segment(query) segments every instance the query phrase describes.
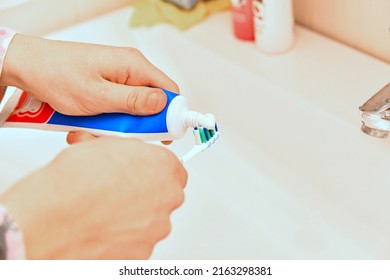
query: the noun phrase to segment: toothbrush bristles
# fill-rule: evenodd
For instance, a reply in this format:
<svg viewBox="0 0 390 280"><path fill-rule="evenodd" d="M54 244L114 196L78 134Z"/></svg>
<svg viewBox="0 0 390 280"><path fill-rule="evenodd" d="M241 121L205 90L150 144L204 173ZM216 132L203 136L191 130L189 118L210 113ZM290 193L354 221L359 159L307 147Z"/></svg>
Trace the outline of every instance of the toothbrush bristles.
<svg viewBox="0 0 390 280"><path fill-rule="evenodd" d="M188 162L191 159L196 155L201 152L210 147L219 137L219 133L218 128L216 123L215 125L215 129L210 129L199 127L195 127L193 131L194 136L195 140L195 144L192 149L180 158L180 160L184 163Z"/></svg>

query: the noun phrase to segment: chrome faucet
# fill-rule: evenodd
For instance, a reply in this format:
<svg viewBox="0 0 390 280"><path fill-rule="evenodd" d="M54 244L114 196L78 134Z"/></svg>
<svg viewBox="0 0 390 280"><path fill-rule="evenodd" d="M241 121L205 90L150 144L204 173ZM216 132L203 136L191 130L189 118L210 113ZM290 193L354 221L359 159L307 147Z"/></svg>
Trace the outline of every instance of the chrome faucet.
<svg viewBox="0 0 390 280"><path fill-rule="evenodd" d="M365 133L371 136L380 138L384 138L388 137L390 129L390 82L385 87L380 90L369 99L361 106L359 108L361 112L361 117L362 123L361 130Z"/></svg>
<svg viewBox="0 0 390 280"><path fill-rule="evenodd" d="M195 6L199 1L200 0L166 0L164 1L169 2L173 4L174 4L180 8L182 8L186 10L190 10L194 8Z"/></svg>

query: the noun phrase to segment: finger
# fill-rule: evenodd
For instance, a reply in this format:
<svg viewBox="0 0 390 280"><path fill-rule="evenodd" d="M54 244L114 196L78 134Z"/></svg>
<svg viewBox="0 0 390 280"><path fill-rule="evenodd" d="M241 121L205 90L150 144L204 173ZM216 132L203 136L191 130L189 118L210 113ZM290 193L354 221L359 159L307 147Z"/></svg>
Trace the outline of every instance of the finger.
<svg viewBox="0 0 390 280"><path fill-rule="evenodd" d="M130 78L126 80L125 84L130 85L146 86L165 89L176 93L180 93L178 85L162 71L150 62L139 50L135 49L129 49L130 53L129 57L129 61L121 60L131 66L126 68L128 72L126 76Z"/></svg>
<svg viewBox="0 0 390 280"><path fill-rule="evenodd" d="M72 131L70 132L69 132L66 139L67 143L71 145L74 144L81 142L92 140L97 138L97 137L84 131Z"/></svg>
<svg viewBox="0 0 390 280"><path fill-rule="evenodd" d="M142 66L142 71L136 71L141 75L139 75L141 80L140 83L146 84L152 87L161 88L180 94L180 90L177 84L172 80L163 72L161 70L151 63L142 55L142 59L144 59L146 63L142 63L143 67ZM162 144L166 145L170 145L173 141L161 141Z"/></svg>
<svg viewBox="0 0 390 280"><path fill-rule="evenodd" d="M100 91L102 95L100 98L99 110L103 112L121 112L136 115L151 115L159 113L165 108L167 101L167 96L161 89L137 86L129 86L105 81L104 89Z"/></svg>
<svg viewBox="0 0 390 280"><path fill-rule="evenodd" d="M163 72L155 66L145 59L148 62L142 63L142 68L138 71L136 71L135 79L137 79L136 84L142 85L146 85L150 87L160 88L168 90L179 94L180 92L178 85Z"/></svg>

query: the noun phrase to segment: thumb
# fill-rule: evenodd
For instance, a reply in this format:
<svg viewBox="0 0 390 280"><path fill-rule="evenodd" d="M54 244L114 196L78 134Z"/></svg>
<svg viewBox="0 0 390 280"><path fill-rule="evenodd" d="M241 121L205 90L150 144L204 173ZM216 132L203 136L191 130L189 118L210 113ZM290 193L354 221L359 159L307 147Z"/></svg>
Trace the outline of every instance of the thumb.
<svg viewBox="0 0 390 280"><path fill-rule="evenodd" d="M156 88L137 86L131 86L109 82L108 82L108 89L103 92L104 96L101 100L105 100L99 109L105 112L121 112L136 115L151 115L159 113L165 108L167 101L167 97L163 90Z"/></svg>

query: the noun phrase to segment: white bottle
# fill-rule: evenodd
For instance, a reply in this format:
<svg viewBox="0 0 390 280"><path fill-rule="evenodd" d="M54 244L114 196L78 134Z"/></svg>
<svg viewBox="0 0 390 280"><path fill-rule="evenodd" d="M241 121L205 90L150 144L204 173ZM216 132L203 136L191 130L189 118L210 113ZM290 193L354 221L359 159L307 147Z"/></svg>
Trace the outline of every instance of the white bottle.
<svg viewBox="0 0 390 280"><path fill-rule="evenodd" d="M278 53L286 51L292 47L294 40L294 21L292 0L253 0L254 25L255 41L255 45L261 50L268 53Z"/></svg>

